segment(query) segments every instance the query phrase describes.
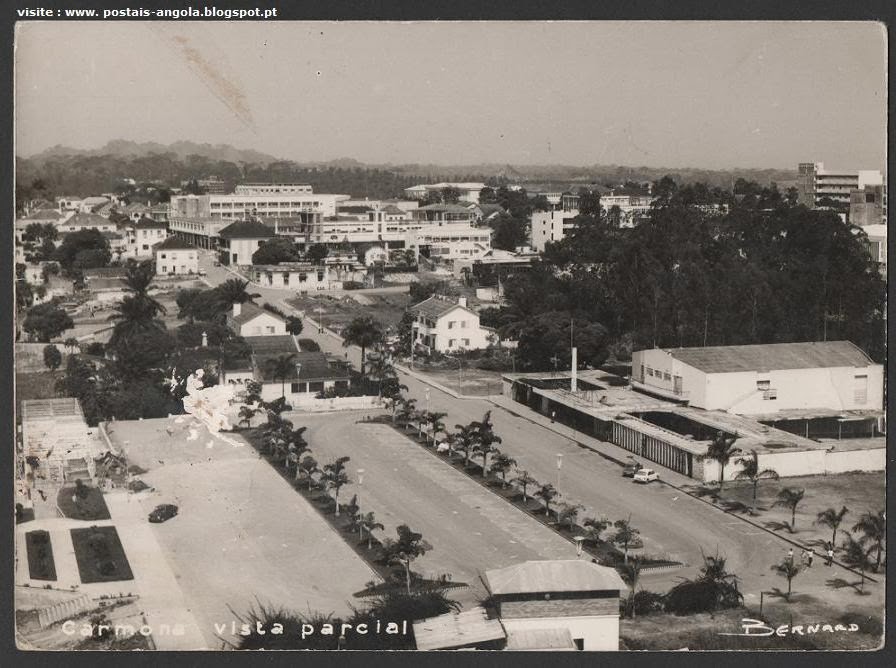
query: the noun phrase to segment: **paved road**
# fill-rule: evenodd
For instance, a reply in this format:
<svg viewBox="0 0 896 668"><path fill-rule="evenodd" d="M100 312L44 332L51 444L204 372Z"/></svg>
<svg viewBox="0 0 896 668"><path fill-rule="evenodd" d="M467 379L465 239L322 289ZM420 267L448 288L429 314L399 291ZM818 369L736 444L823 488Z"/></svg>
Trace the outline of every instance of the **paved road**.
<svg viewBox="0 0 896 668"><path fill-rule="evenodd" d="M645 588L662 589L675 583L679 577L693 575L702 561L702 553L719 554L726 557L729 569L741 576L743 592L757 592L786 584L782 579L770 572L771 565L783 559L792 545L786 540L754 527L703 502L664 485L640 486L621 476L620 467L595 453L581 448L561 433L565 430L558 425L541 426L496 406L484 397L459 399L403 373L402 380L408 387L408 395L418 399L418 406L426 407L429 392L428 408L448 413L445 423L450 427L480 418L491 409L496 432L504 439L500 449L510 454L537 479L557 485L557 453L564 454L559 487L565 500L580 503L586 507L585 515L606 516L613 520L630 517L633 525L641 530L645 543L644 552L658 556L665 555L689 564L688 569L642 577ZM828 569L813 568L812 572L801 575L801 587L834 604L843 604L844 594L824 585L828 578L843 578L851 582L859 579L844 569L835 567ZM323 351L345 356L358 368L361 350L356 347L343 348L340 339L330 334L321 335L306 319L305 335L317 340ZM617 458L623 458L629 453L611 444L605 444L606 448L618 450ZM874 587L872 597L882 599L883 587ZM661 469L661 477L673 478L677 475ZM537 423L538 415L530 412Z"/></svg>
<svg viewBox="0 0 896 668"><path fill-rule="evenodd" d="M353 482L340 491L340 503L346 503L353 494L359 494L363 512L373 511L386 528L379 536L395 537L395 527L403 523L422 533L434 549L415 563L414 570L433 576L449 572L455 581L470 583L471 590L457 590L451 595L468 607L486 593L478 576L487 569L504 567L521 561L559 558L572 559L576 557L574 545L419 446L388 425L358 422L363 413L348 412L319 416L302 417L302 424L308 427L307 437L317 461L325 463L343 455L350 455L349 475ZM363 485L357 485L359 467L364 469Z"/></svg>
<svg viewBox="0 0 896 668"><path fill-rule="evenodd" d="M350 613L350 604L359 604L351 595L377 576L299 493L248 445L237 447L212 437L203 429L197 430L198 439L188 441L187 417L178 425L173 418L115 423L110 437L120 446L125 442L130 462L149 470L140 477L157 492L132 496L130 502L140 504L140 513L132 520L154 535L160 547L148 552L147 558L166 562L183 592L183 600L197 620L207 648L221 648L217 633L232 641L230 623L259 603L306 612L311 610L342 615ZM175 503L181 508L178 517L161 524L147 524L146 515L159 503ZM224 633L216 629L215 624L225 624Z"/></svg>

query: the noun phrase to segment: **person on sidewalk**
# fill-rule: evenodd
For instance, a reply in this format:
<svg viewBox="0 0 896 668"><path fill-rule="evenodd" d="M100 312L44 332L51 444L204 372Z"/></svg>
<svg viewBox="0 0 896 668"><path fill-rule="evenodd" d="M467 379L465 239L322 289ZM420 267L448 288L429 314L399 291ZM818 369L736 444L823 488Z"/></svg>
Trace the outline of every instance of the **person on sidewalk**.
<svg viewBox="0 0 896 668"><path fill-rule="evenodd" d="M811 550L807 550L807 559L806 564L807 568L811 568L814 558L814 554Z"/></svg>
<svg viewBox="0 0 896 668"><path fill-rule="evenodd" d="M831 566L833 561L834 553L833 546L829 543L827 547L826 557L826 561L825 566Z"/></svg>
<svg viewBox="0 0 896 668"><path fill-rule="evenodd" d="M792 547L788 551L787 555L787 559L792 563L794 558L794 552Z"/></svg>
<svg viewBox="0 0 896 668"><path fill-rule="evenodd" d="M555 410L551 412L551 423L554 423L555 421L556 412Z"/></svg>

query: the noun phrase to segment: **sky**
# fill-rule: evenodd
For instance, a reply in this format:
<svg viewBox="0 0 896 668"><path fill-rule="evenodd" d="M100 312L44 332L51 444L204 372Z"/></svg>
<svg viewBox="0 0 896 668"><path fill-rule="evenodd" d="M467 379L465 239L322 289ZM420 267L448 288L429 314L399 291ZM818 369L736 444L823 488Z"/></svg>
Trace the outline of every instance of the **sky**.
<svg viewBox="0 0 896 668"><path fill-rule="evenodd" d="M16 155L28 156L55 145L95 149L114 139L168 143L187 140L255 149L287 160L316 161L347 157L370 163L625 165L659 167L795 169L798 162L821 161L829 168L884 169L886 157L886 30L879 24L867 22L458 22L454 23L302 22L31 22L18 24L15 55Z"/></svg>

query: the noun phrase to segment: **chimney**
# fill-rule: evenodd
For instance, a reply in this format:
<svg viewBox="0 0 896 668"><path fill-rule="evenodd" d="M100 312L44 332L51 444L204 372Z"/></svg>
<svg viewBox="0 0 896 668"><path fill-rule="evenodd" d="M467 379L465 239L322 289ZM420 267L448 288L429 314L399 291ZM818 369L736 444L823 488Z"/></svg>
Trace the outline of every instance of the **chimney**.
<svg viewBox="0 0 896 668"><path fill-rule="evenodd" d="M572 347L571 370L571 392L577 392L577 347Z"/></svg>
<svg viewBox="0 0 896 668"><path fill-rule="evenodd" d="M234 303L233 306L233 316L236 317L240 315L241 313L241 309L242 305L239 303Z"/></svg>
<svg viewBox="0 0 896 668"><path fill-rule="evenodd" d="M467 301L466 297L459 297L458 300L458 305L463 307L467 307Z"/></svg>

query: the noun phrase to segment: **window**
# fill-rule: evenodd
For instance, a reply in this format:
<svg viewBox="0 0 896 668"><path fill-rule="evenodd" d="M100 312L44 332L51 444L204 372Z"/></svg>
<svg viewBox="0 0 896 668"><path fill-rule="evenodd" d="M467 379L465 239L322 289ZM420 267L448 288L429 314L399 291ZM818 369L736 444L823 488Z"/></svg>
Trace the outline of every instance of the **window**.
<svg viewBox="0 0 896 668"><path fill-rule="evenodd" d="M470 343L470 340L465 338L466 339L462 339L463 344L465 347L469 347Z"/></svg>
<svg viewBox="0 0 896 668"><path fill-rule="evenodd" d="M316 381L308 383L309 391L312 392L322 392L324 389L324 381Z"/></svg>
<svg viewBox="0 0 896 668"><path fill-rule="evenodd" d="M573 640L577 650L580 651L584 651L584 639L582 638L575 638Z"/></svg>
<svg viewBox="0 0 896 668"><path fill-rule="evenodd" d="M448 344L449 348L453 348L455 345L455 339L449 339Z"/></svg>
<svg viewBox="0 0 896 668"><path fill-rule="evenodd" d="M166 272L167 267L164 264L161 268L161 272L163 273L167 273Z"/></svg>
<svg viewBox="0 0 896 668"><path fill-rule="evenodd" d="M663 375L663 379L666 381L670 381L671 379L671 374L668 372L664 372Z"/></svg>
<svg viewBox="0 0 896 668"><path fill-rule="evenodd" d="M464 320L463 322L462 320L460 324L461 328L466 328L468 323Z"/></svg>
<svg viewBox="0 0 896 668"><path fill-rule="evenodd" d="M866 193L865 198L866 203L875 203L875 194L873 193Z"/></svg>
<svg viewBox="0 0 896 668"><path fill-rule="evenodd" d="M300 273L299 274L299 281L300 283L308 281L307 280L307 273L302 272Z"/></svg>
<svg viewBox="0 0 896 668"><path fill-rule="evenodd" d="M290 388L291 386L291 393L296 394L300 392L300 383L296 382L292 382Z"/></svg>
<svg viewBox="0 0 896 668"><path fill-rule="evenodd" d="M448 324L448 329L453 329L455 324L455 321L449 321Z"/></svg>
<svg viewBox="0 0 896 668"><path fill-rule="evenodd" d="M275 327L273 326L266 326L267 334L275 334Z"/></svg>
<svg viewBox="0 0 896 668"><path fill-rule="evenodd" d="M777 389L768 389L763 394L763 400L777 400Z"/></svg>
<svg viewBox="0 0 896 668"><path fill-rule="evenodd" d="M646 369L647 375L652 377L654 375L654 371L652 368L648 367Z"/></svg>
<svg viewBox="0 0 896 668"><path fill-rule="evenodd" d="M160 256L161 259L166 259L166 255L165 253L161 253ZM144 247L145 249L145 246Z"/></svg>
<svg viewBox="0 0 896 668"><path fill-rule="evenodd" d="M863 404L867 403L868 376L863 374L854 376L854 400L856 404Z"/></svg>
<svg viewBox="0 0 896 668"><path fill-rule="evenodd" d="M766 391L770 389L770 380L761 380L757 382L757 391Z"/></svg>

